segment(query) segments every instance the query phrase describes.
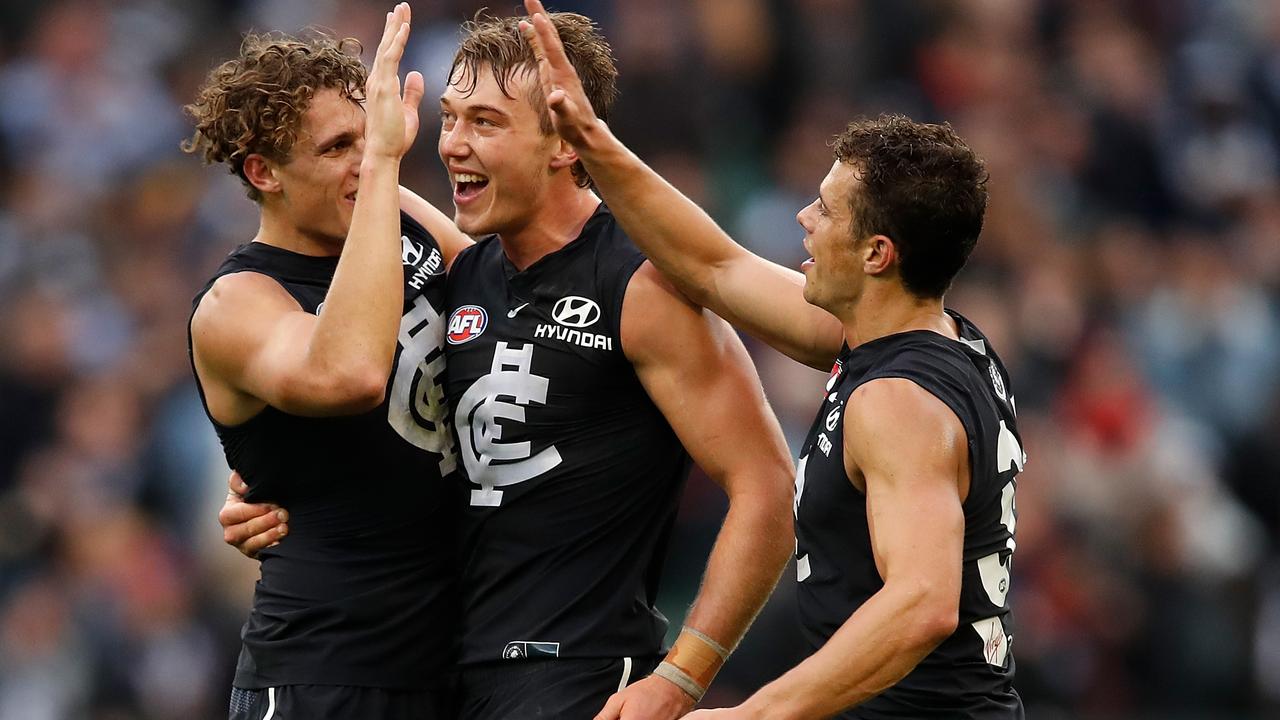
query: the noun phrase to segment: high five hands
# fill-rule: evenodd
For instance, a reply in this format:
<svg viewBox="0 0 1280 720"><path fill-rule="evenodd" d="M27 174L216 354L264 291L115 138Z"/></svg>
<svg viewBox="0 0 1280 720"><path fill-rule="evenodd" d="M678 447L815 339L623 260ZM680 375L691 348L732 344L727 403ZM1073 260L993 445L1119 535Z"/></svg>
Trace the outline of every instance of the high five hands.
<svg viewBox="0 0 1280 720"><path fill-rule="evenodd" d="M411 11L408 3L401 2L388 14L383 35L378 46L365 88L366 127L365 135L366 153L399 159L410 149L418 131L419 125L418 109L424 94L424 79L420 72L412 71L406 77L402 94L398 74L399 62L403 56L410 30Z"/></svg>
<svg viewBox="0 0 1280 720"><path fill-rule="evenodd" d="M589 142L593 131L602 125L589 102L577 73L568 59L558 33L539 0L525 0L524 4L530 20L520 22L520 30L533 51L545 100L555 129L560 137L577 148L581 148Z"/></svg>

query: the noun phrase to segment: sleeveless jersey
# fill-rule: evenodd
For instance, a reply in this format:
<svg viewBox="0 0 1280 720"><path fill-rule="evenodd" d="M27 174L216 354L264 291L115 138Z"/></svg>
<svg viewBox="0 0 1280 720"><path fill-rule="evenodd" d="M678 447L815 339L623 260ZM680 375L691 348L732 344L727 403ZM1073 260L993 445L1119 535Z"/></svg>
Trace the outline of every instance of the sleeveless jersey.
<svg viewBox="0 0 1280 720"><path fill-rule="evenodd" d="M554 657L626 657L657 653L667 624L654 605L661 565L690 460L669 425L646 393L622 349L620 331L623 298L631 277L644 259L602 204L573 242L518 272L493 236L459 254L448 277L448 394L470 489L463 503L461 584L463 599L462 663Z"/></svg>
<svg viewBox="0 0 1280 720"><path fill-rule="evenodd" d="M457 616L454 560L456 479L444 479L455 469L456 459L443 390L444 264L438 245L421 225L401 214L405 301L392 377L388 381L387 399L373 411L353 416L316 418L292 415L269 406L244 423L230 427L213 422L230 467L238 470L249 486L248 502L276 502L290 511L288 538L259 554L261 569L234 682L237 687L252 689L294 684L324 684L417 689L450 665L454 654ZM197 304L219 276L249 270L273 278L309 313L319 313L339 258L307 256L262 243L251 243L234 250L193 301Z"/></svg>
<svg viewBox="0 0 1280 720"><path fill-rule="evenodd" d="M843 460L843 427L845 407L854 389L878 378L907 378L945 403L960 420L967 434L971 475L969 494L964 502L963 571L957 630L898 684L839 717L869 719L892 718L1023 718L1022 703L1013 688L1012 618L1007 600L1010 568L1014 548L1016 475L1026 462L1015 420L1014 399L1004 366L980 332L959 314L948 311L959 326L960 342L929 331L912 331L886 336L842 352L826 388L826 397L804 444L798 466L795 497L799 607L804 635L816 651L883 584L873 557L867 521L865 496L850 482Z"/></svg>

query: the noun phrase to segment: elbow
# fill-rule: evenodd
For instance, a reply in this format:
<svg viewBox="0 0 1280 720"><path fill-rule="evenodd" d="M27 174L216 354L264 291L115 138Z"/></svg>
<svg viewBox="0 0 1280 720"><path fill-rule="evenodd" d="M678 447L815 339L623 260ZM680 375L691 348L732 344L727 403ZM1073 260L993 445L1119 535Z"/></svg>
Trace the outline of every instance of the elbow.
<svg viewBox="0 0 1280 720"><path fill-rule="evenodd" d="M904 640L921 652L927 654L955 633L959 624L959 588L943 588L924 581L902 597L901 616L908 619L912 632L904 636Z"/></svg>
<svg viewBox="0 0 1280 720"><path fill-rule="evenodd" d="M932 611L925 616L922 624L924 631L924 642L931 648L936 647L954 634L958 627L958 607L953 606L949 608L939 608Z"/></svg>
<svg viewBox="0 0 1280 720"><path fill-rule="evenodd" d="M292 382L286 381L280 409L304 415L324 416L361 414L377 408L385 400L387 372L376 372L372 369L348 368L343 371L312 372Z"/></svg>
<svg viewBox="0 0 1280 720"><path fill-rule="evenodd" d="M339 379L335 388L335 398L353 412L366 412L377 408L385 399L388 373L378 368L370 368L351 373Z"/></svg>

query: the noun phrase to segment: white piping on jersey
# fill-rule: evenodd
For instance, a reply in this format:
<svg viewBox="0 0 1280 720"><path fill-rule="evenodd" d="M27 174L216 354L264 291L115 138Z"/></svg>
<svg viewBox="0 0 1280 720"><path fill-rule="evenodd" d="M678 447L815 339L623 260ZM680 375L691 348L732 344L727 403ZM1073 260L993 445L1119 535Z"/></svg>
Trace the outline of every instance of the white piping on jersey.
<svg viewBox="0 0 1280 720"><path fill-rule="evenodd" d="M618 688L618 692L620 692L628 685L632 669L632 665L633 661L631 657L623 657L623 673Z"/></svg>

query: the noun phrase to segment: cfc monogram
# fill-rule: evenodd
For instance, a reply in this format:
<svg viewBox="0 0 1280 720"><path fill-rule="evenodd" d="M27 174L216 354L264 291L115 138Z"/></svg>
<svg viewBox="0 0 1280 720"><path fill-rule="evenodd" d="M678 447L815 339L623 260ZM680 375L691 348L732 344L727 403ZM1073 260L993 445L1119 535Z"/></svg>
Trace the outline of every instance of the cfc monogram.
<svg viewBox="0 0 1280 720"><path fill-rule="evenodd" d="M500 506L503 495L501 488L530 480L558 466L563 460L553 444L534 455L530 441L503 441L504 431L514 429L515 424L525 422L525 408L531 403L546 404L550 379L531 373L534 344L512 347L505 341L496 342L490 373L477 379L461 397L454 416L464 463L471 482L481 487L470 492L471 506ZM510 421L507 425L498 423L499 419ZM497 398L511 398L514 402Z"/></svg>

